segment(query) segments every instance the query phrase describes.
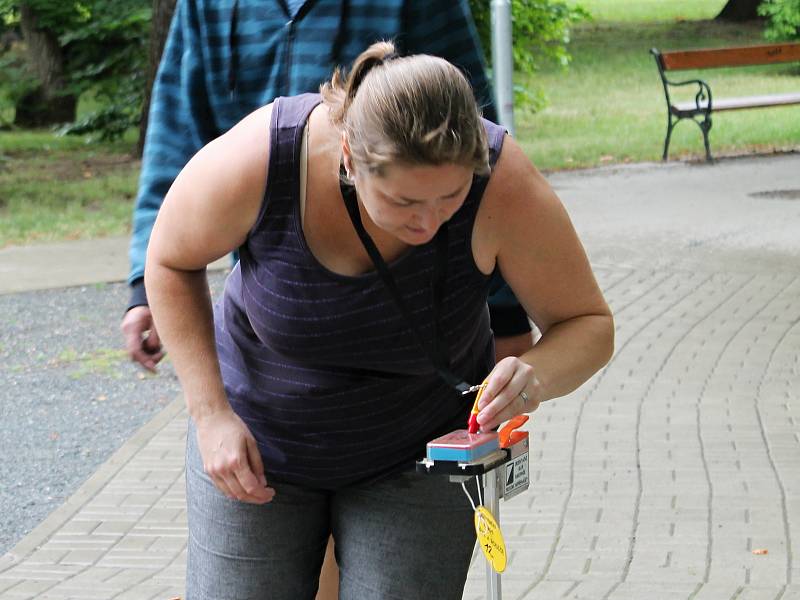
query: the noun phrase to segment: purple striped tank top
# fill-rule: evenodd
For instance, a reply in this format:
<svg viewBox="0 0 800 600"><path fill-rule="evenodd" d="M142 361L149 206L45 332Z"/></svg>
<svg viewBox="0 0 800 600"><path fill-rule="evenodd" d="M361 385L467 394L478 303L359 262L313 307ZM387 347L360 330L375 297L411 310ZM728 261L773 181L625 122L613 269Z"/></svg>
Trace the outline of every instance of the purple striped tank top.
<svg viewBox="0 0 800 600"><path fill-rule="evenodd" d="M215 309L215 331L221 371L230 404L256 436L268 478L328 490L366 481L413 466L413 462L424 455L426 441L465 425L471 404L441 380L375 270L355 277L333 273L318 262L305 242L299 211L300 146L307 117L321 99L316 93L275 100L270 125L271 144L268 181L260 214L240 252L240 261L230 275ZM451 218L446 281L440 321L453 372L471 383L480 382L493 366L493 341L486 302L489 280L474 264L471 246L473 223L488 177L475 176L464 206ZM431 279L435 256L434 241L410 249L388 266L426 342L430 344L434 328ZM497 159L505 130L486 120L492 165Z"/></svg>

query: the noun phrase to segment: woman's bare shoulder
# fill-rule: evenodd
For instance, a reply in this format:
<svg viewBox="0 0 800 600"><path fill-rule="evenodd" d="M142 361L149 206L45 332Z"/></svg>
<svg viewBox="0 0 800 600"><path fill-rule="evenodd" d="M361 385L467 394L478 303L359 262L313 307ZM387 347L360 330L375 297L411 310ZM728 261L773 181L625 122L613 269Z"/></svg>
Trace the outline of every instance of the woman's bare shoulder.
<svg viewBox="0 0 800 600"><path fill-rule="evenodd" d="M231 129L204 147L187 166L196 186L202 188L214 198L214 202L227 201L238 204L245 213L252 213L253 220L258 210L266 183L269 161L271 104L260 108L245 117Z"/></svg>
<svg viewBox="0 0 800 600"><path fill-rule="evenodd" d="M272 106L268 105L251 113L231 129L202 148L189 162L176 179L165 198L154 229L168 231L159 247L162 255L178 268L190 269L202 267L241 245L254 225L259 214L266 184L269 158L269 125Z"/></svg>
<svg viewBox="0 0 800 600"><path fill-rule="evenodd" d="M542 239L538 232L563 219L563 206L547 181L525 154L519 144L510 136L506 135L499 157L492 170L477 216L473 244L481 251L475 257L479 267L485 272L494 268L494 260L503 241L508 241L509 237L523 237L529 240Z"/></svg>
<svg viewBox="0 0 800 600"><path fill-rule="evenodd" d="M506 135L499 157L492 171L483 201L489 208L502 214L508 213L512 216L518 210L531 204L541 209L552 203L560 204L549 183L526 155L518 142L510 136Z"/></svg>
<svg viewBox="0 0 800 600"><path fill-rule="evenodd" d="M215 153L220 154L231 162L237 161L243 168L251 167L254 160L262 164L269 155L270 137L270 127L273 105L271 103L257 109L246 116L233 127L206 147Z"/></svg>

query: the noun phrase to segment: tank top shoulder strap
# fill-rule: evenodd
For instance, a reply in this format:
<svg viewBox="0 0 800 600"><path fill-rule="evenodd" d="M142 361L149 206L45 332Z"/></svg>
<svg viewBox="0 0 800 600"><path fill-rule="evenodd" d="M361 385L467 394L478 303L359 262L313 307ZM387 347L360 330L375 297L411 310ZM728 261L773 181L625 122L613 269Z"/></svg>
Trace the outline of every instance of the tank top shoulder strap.
<svg viewBox="0 0 800 600"><path fill-rule="evenodd" d="M502 126L494 123L485 119L481 119L486 131L489 150L489 162L491 167L494 167L500 154L507 130Z"/></svg>
<svg viewBox="0 0 800 600"><path fill-rule="evenodd" d="M474 175L472 185L464 204L463 216L469 224L470 230L491 175L491 173L484 175ZM486 131L489 154L489 167L493 169L499 157L506 134L506 128L484 119L482 119L482 123Z"/></svg>
<svg viewBox="0 0 800 600"><path fill-rule="evenodd" d="M314 93L307 93L295 96L276 98L273 102L269 131L270 141L270 150L267 181L263 200L257 219L251 233L259 229L265 213L269 210L285 211L296 202L299 192L299 169L300 151L304 129L310 114L321 101L321 95Z"/></svg>

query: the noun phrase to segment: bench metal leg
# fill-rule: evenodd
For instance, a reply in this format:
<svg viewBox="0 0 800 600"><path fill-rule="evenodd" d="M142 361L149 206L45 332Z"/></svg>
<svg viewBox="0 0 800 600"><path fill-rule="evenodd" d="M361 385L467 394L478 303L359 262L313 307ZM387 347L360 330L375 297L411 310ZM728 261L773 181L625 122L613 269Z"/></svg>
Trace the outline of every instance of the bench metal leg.
<svg viewBox="0 0 800 600"><path fill-rule="evenodd" d="M706 157L706 161L710 163L714 161L710 151L710 146L709 133L712 127L713 123L710 115L706 115L702 121L693 118L689 119L696 123L702 132ZM671 114L668 119L667 131L664 143L664 147L662 161L668 161L668 154L671 137L674 127L683 119L679 118L673 119Z"/></svg>
<svg viewBox="0 0 800 600"><path fill-rule="evenodd" d="M710 116L706 116L706 118L702 122L698 122L698 126L699 125L703 134L706 157L706 162L714 162L710 152L709 133L712 126L712 121Z"/></svg>
<svg viewBox="0 0 800 600"><path fill-rule="evenodd" d="M675 125L671 117L668 117L668 124L667 131L664 144L664 148L662 158L663 162L668 160L668 153L671 137L672 132Z"/></svg>

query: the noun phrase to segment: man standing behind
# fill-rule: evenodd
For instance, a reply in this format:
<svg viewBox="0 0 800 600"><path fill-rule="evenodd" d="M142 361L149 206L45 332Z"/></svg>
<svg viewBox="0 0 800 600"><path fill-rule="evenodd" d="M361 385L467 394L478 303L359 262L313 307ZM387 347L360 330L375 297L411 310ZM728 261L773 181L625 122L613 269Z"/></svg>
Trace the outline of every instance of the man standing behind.
<svg viewBox="0 0 800 600"><path fill-rule="evenodd" d="M393 38L405 54L424 53L440 56L460 67L468 75L486 117L496 121L480 45L466 0L225 0L178 0L153 91L138 194L134 211L130 258L131 268L128 280L133 294L121 326L130 357L152 372L163 355L147 302L143 279L145 255L155 217L173 180L195 152L236 124L243 116L281 96L317 90L337 65L348 65L369 44L380 39ZM518 355L531 346L530 327L524 312L506 287L490 299L492 326L498 338L498 356Z"/></svg>

